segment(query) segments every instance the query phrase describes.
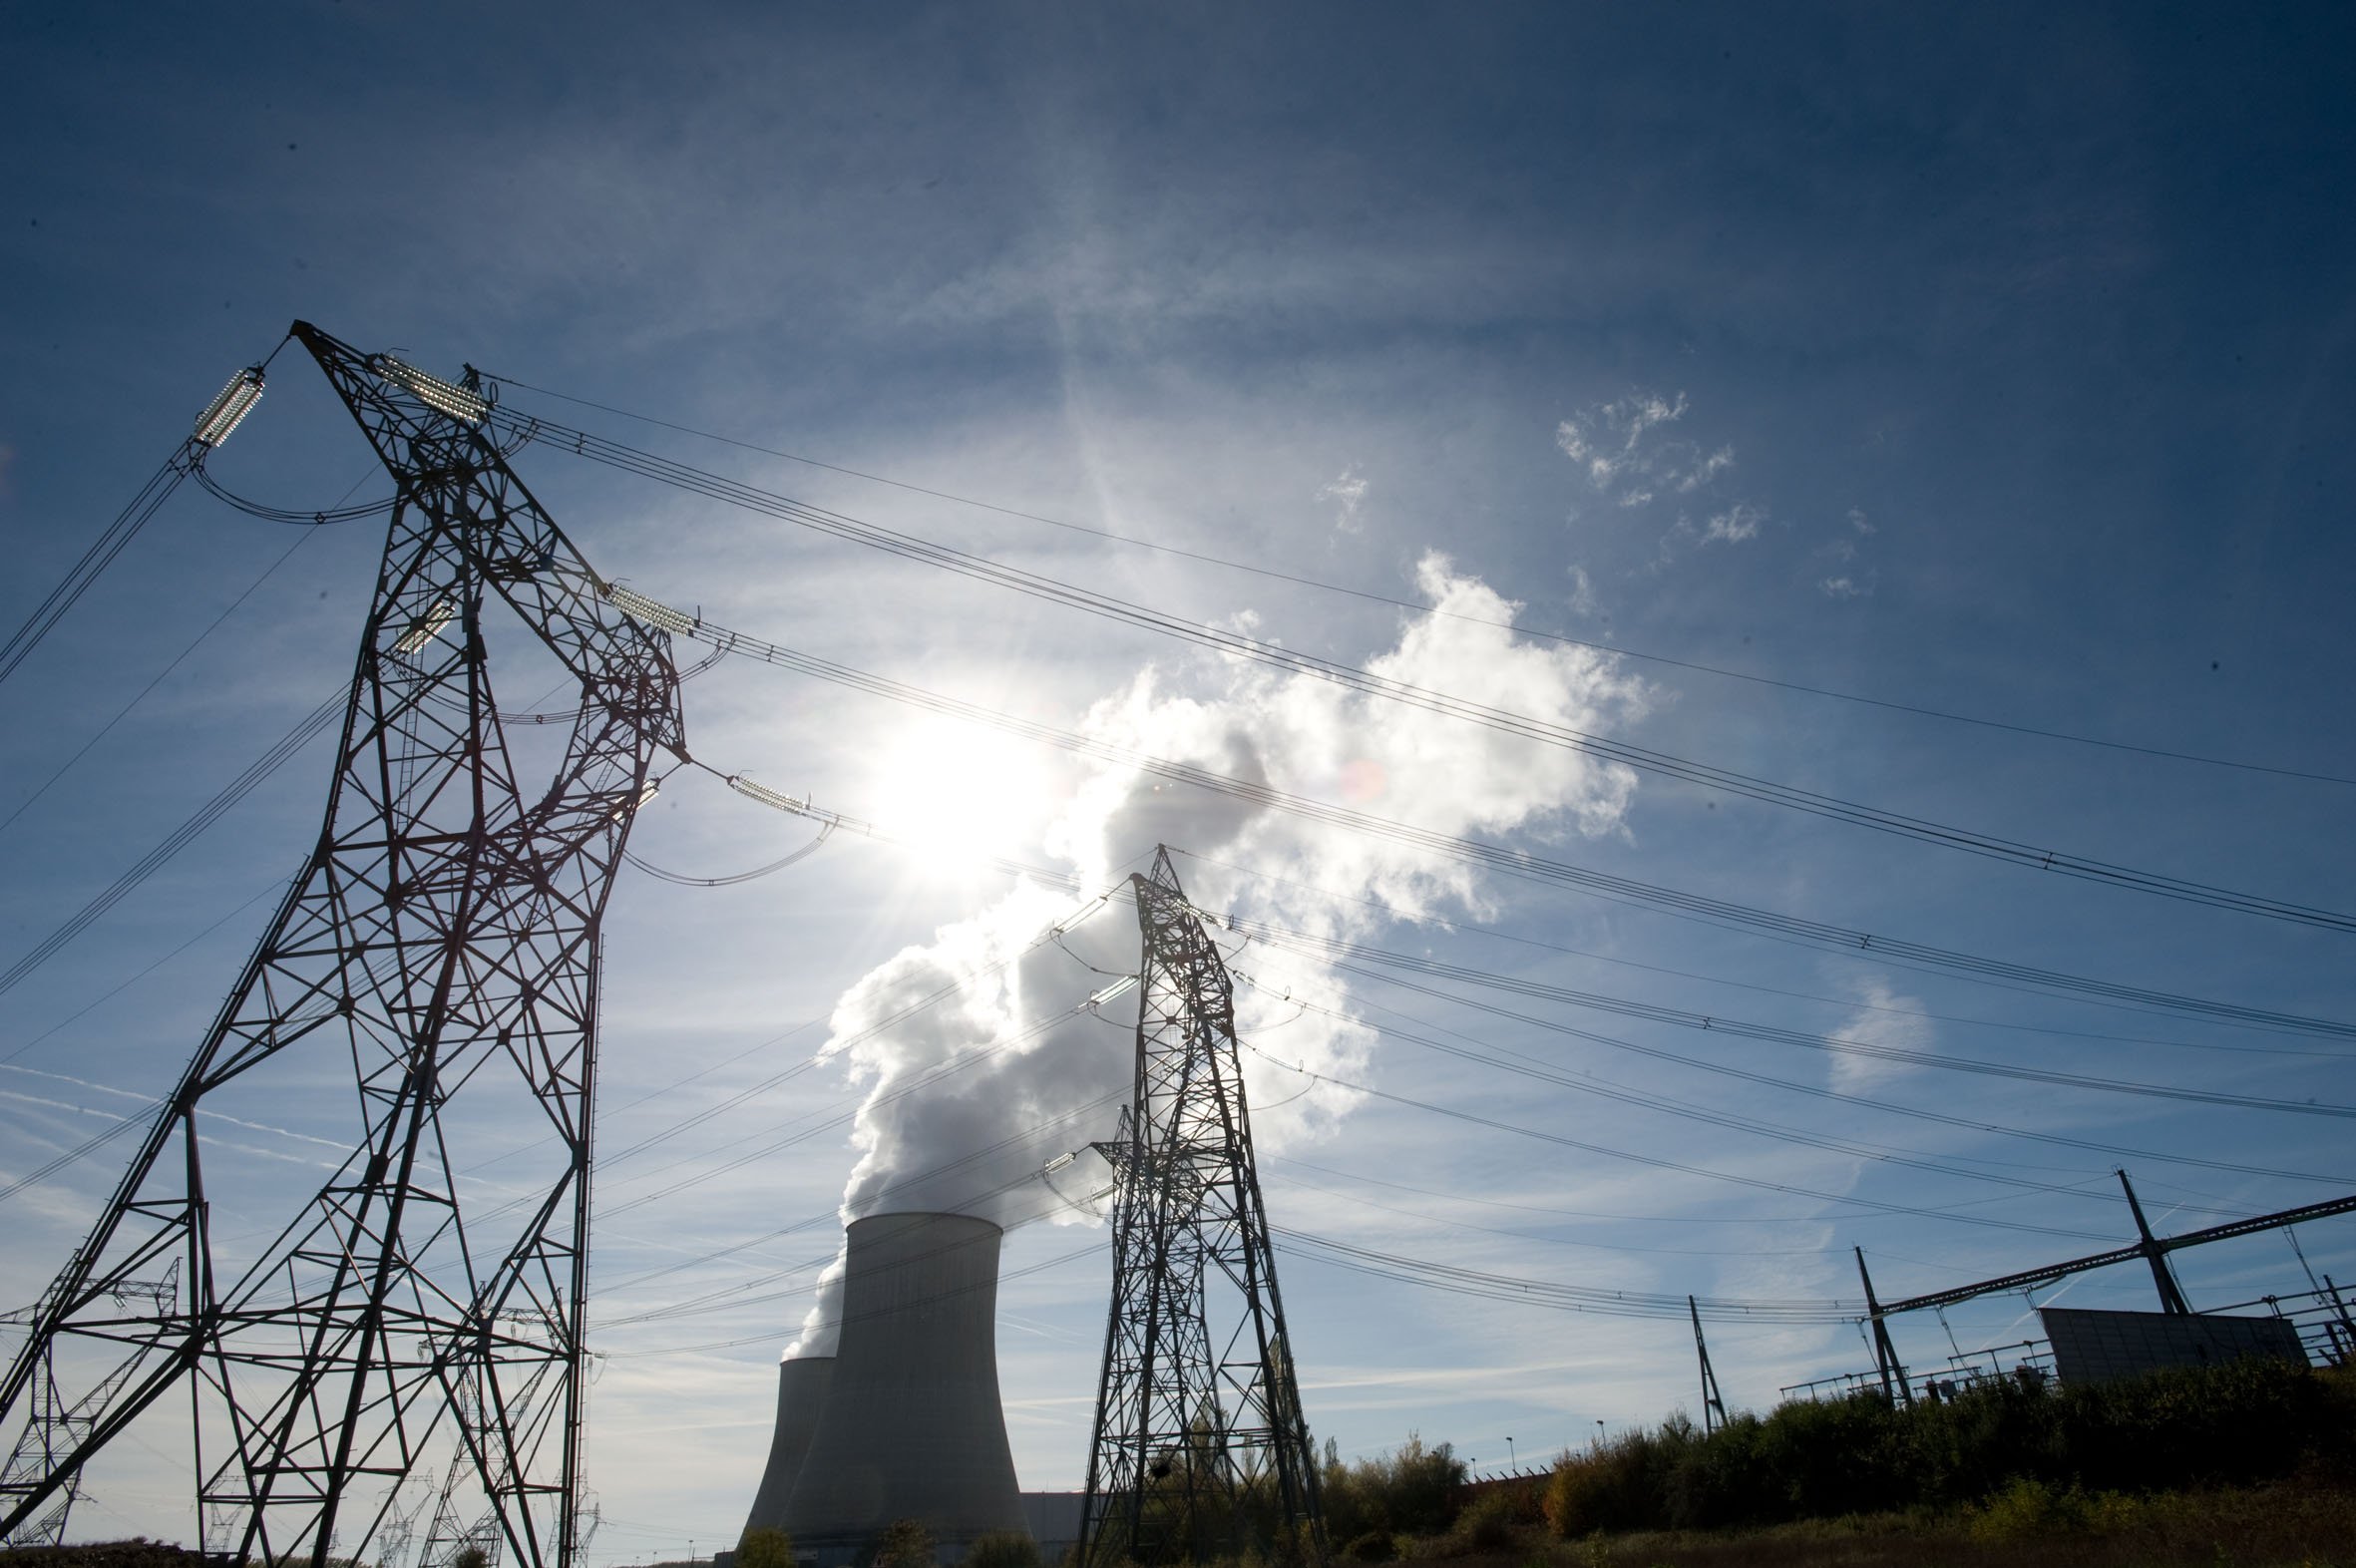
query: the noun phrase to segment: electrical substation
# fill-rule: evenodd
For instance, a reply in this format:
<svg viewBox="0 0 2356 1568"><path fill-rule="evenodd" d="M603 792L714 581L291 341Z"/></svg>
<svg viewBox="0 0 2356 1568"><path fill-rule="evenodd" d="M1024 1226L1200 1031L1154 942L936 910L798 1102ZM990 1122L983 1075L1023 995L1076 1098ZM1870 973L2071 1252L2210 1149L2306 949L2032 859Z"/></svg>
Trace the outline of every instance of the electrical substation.
<svg viewBox="0 0 2356 1568"><path fill-rule="evenodd" d="M65 1540L90 1461L152 1408L186 1406L202 1549L224 1562L569 1568L583 1556L592 1159L605 914L636 816L674 770L709 771L746 799L852 836L879 828L698 760L682 701L679 644L815 675L1165 780L1533 879L2013 983L2108 994L2125 988L1607 878L1543 857L1442 836L930 693L719 626L600 576L510 464L544 446L776 516L797 504L500 405L495 378L444 379L296 322L287 338L317 365L395 487L386 541L348 687L294 736L339 735L323 821L294 878L88 1235L21 1319L25 1338L0 1384L0 1531L13 1543ZM2124 1264L2150 1268L2166 1326L2048 1317L2062 1375L2250 1353L2346 1360L2356 1327L2328 1277L2298 1311L2199 1319L2167 1265L2181 1249L2356 1212L2356 1196L2157 1237L2123 1171L2135 1243L1976 1284L1884 1302L1857 1250L1861 1301L1714 1298L1485 1275L1288 1231L1262 1196L1231 972L1214 933L1423 979L1449 978L1435 962L1195 907L1168 844L1103 898L1135 906L1138 967L1087 1004L1138 990L1130 1089L1090 1156L1103 1162L1111 1288L1080 1495L1024 1492L1008 1445L995 1343L1002 1227L978 1215L884 1206L848 1224L837 1347L778 1366L774 1427L744 1528L780 1528L821 1568L841 1568L894 1520L922 1520L951 1558L985 1536L1023 1532L1096 1568L1286 1549L1324 1561L1319 1457L1302 1391L1317 1337L1295 1335L1279 1283L1279 1244L1341 1267L1482 1297L1691 1325L1705 1430L1728 1419L1705 1322L1858 1327L1875 1367L1842 1382L1902 1403L1920 1392L1888 1329L1892 1319ZM356 1106L360 1135L264 1235L216 1233L202 1120L283 1099ZM261 400L268 363L233 376L185 442L0 655L3 680L185 480L222 494L204 464ZM511 742L494 672L522 649L560 669L576 699L545 775ZM1111 614L1077 588L802 508L795 521L1018 590ZM1491 725L1500 712L1195 626L1201 644ZM2352 1032L2327 1021L2136 989L2134 1003L2318 1035ZM1580 995L1583 1004L1738 1038L1828 1043L1733 1019ZM2314 924L2342 919L2177 882L2141 891ZM2151 883L2129 869L1981 845L1972 852L2099 881ZM462 1200L457 1171L472 1160L499 1159L507 1201ZM1678 763L1713 785L1771 800L1778 787ZM1920 838L1937 828L1844 806L1847 816ZM1663 766L1660 755L1579 736L1630 767ZM1131 623L1178 622L1126 606Z"/></svg>

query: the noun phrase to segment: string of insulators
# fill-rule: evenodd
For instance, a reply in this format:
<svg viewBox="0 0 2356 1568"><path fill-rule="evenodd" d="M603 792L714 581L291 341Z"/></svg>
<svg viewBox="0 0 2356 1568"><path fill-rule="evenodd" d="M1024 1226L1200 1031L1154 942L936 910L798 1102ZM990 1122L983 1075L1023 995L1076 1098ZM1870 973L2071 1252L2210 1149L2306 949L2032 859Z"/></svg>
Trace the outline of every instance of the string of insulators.
<svg viewBox="0 0 2356 1568"><path fill-rule="evenodd" d="M389 355L378 354L367 361L368 368L377 375L400 386L429 407L468 424L480 424L487 416L491 405L482 395L459 385L445 381Z"/></svg>
<svg viewBox="0 0 2356 1568"><path fill-rule="evenodd" d="M196 445L207 449L216 448L227 438L259 401L264 391L263 369L257 365L238 372L206 406L198 416L192 438Z"/></svg>

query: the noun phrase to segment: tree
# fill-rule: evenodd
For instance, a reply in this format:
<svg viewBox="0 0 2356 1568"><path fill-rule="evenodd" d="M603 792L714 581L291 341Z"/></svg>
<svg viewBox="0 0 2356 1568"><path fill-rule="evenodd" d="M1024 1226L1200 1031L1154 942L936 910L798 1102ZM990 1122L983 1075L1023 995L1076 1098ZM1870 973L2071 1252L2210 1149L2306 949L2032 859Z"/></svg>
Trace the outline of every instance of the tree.
<svg viewBox="0 0 2356 1568"><path fill-rule="evenodd" d="M791 1540L786 1532L775 1527L761 1526L746 1529L739 1542L735 1555L736 1568L795 1568L796 1561Z"/></svg>

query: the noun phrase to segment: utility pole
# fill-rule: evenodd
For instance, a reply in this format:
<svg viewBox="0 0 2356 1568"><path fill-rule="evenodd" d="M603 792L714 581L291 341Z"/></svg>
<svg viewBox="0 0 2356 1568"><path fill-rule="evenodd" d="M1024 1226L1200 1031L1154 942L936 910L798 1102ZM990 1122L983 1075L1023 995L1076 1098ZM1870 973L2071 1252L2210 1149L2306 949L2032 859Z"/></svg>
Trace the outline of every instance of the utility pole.
<svg viewBox="0 0 2356 1568"><path fill-rule="evenodd" d="M91 1233L44 1294L0 1392L0 1433L17 1432L0 1487L0 1531L13 1535L74 1489L89 1458L177 1387L191 1399L198 1523L208 1558L318 1567L402 1541L421 1502L402 1489L447 1464L420 1564L433 1568L472 1543L520 1568L571 1567L578 1543L589 1198L602 916L635 809L650 792L658 753L684 756L678 685L665 636L606 603L604 585L517 478L487 431L485 397L384 355L365 355L299 321L294 328L394 480L396 496L316 843ZM535 640L577 686L580 713L553 777L520 779L498 717L485 624L496 613L500 646ZM347 1126L352 1146L315 1192L254 1176L202 1130L213 1115L291 1116L301 1106L312 1130ZM457 1171L496 1154L518 1199L463 1214ZM260 1238L213 1232L215 1199L268 1219Z"/></svg>
<svg viewBox="0 0 2356 1568"><path fill-rule="evenodd" d="M2339 1288L2328 1273L2323 1276L2324 1288L2338 1318L2337 1330L2330 1336L2338 1348L2337 1360L2344 1366L2356 1362L2356 1319L2352 1319L2349 1308L2342 1299Z"/></svg>
<svg viewBox="0 0 2356 1568"><path fill-rule="evenodd" d="M2121 1167L2116 1172L2131 1208L2140 1239L2137 1250L2147 1261L2155 1280L2163 1313L2171 1315L2193 1315L2167 1260L2167 1253L2151 1230L2127 1172Z"/></svg>
<svg viewBox="0 0 2356 1568"><path fill-rule="evenodd" d="M1143 942L1133 1097L1115 1142L1095 1146L1116 1166L1112 1292L1076 1562L1100 1568L1125 1562L1160 1565L1264 1552L1280 1531L1315 1563L1326 1558L1316 1461L1304 1416L1253 1153L1228 971L1199 918L1186 901L1165 846L1146 875L1132 877Z"/></svg>
<svg viewBox="0 0 2356 1568"><path fill-rule="evenodd" d="M1913 1402L1910 1384L1894 1350L1860 1247L1854 1247L1854 1252L1867 1304L1878 1370L1885 1399L1895 1405L1901 1402L1910 1407Z"/></svg>
<svg viewBox="0 0 2356 1568"><path fill-rule="evenodd" d="M1727 1421L1727 1414L1713 1368L1695 1298L1689 1294L1689 1306L1700 1365L1701 1390L1706 1435L1714 1432Z"/></svg>

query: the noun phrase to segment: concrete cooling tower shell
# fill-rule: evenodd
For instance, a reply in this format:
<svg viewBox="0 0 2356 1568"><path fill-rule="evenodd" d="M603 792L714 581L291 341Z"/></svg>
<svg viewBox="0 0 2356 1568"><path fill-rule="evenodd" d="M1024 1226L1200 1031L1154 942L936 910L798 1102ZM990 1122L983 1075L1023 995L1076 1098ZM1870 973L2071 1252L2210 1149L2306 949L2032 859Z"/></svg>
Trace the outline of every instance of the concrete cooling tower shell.
<svg viewBox="0 0 2356 1568"><path fill-rule="evenodd" d="M994 1346L994 1306L1001 1231L985 1220L951 1214L893 1214L867 1217L849 1226L840 1336L831 1385L787 1508L785 1526L800 1549L815 1550L825 1561L841 1549L859 1546L896 1519L921 1519L943 1546L957 1547L988 1532L1024 1530L1025 1522L1000 1405Z"/></svg>
<svg viewBox="0 0 2356 1568"><path fill-rule="evenodd" d="M806 1357L785 1361L779 1365L777 1408L770 1456L744 1529L784 1528L787 1506L809 1450L830 1384L834 1358Z"/></svg>

